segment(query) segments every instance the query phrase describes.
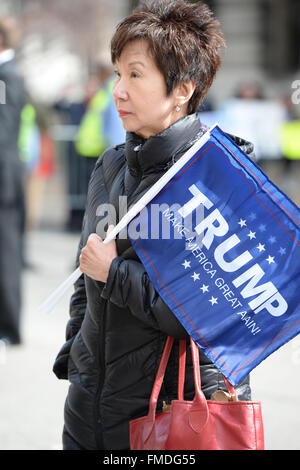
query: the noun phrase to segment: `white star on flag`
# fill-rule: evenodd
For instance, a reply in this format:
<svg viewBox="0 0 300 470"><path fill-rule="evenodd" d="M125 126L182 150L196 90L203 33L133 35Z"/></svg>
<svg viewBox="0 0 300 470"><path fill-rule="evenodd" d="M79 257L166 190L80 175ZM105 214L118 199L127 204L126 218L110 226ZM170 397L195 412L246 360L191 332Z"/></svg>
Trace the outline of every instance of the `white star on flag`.
<svg viewBox="0 0 300 470"><path fill-rule="evenodd" d="M193 281L199 280L200 276L200 274L199 273L195 273L195 271L191 277L195 280Z"/></svg>
<svg viewBox="0 0 300 470"><path fill-rule="evenodd" d="M251 229L249 233L248 232L248 237L252 240L254 238L256 238L256 232L252 232Z"/></svg>
<svg viewBox="0 0 300 470"><path fill-rule="evenodd" d="M260 242L258 246L257 247L257 248L259 251L260 252L265 251L265 245L262 245Z"/></svg>
<svg viewBox="0 0 300 470"><path fill-rule="evenodd" d="M191 266L191 262L186 260L185 260L183 264L182 262L182 266L184 266L184 269L190 268Z"/></svg>
<svg viewBox="0 0 300 470"><path fill-rule="evenodd" d="M274 263L274 257L273 257L269 255L267 259L266 259L269 264Z"/></svg>
<svg viewBox="0 0 300 470"><path fill-rule="evenodd" d="M200 288L203 292L204 293L209 291L209 289L207 285L203 284L201 288Z"/></svg>
<svg viewBox="0 0 300 470"><path fill-rule="evenodd" d="M282 255L286 254L286 248L284 248L280 247L279 253Z"/></svg>
<svg viewBox="0 0 300 470"><path fill-rule="evenodd" d="M209 298L209 302L213 305L219 303L217 301L218 299L212 296L210 300Z"/></svg>
<svg viewBox="0 0 300 470"><path fill-rule="evenodd" d="M242 227L247 225L246 222L246 220L240 219L241 220L237 223L240 225L241 229Z"/></svg>

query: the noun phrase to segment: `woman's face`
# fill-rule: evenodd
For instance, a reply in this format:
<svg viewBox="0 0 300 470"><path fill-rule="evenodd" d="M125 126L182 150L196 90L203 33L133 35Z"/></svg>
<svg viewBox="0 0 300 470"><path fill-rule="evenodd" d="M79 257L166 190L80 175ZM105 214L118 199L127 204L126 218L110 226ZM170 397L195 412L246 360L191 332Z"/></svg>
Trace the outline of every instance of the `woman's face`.
<svg viewBox="0 0 300 470"><path fill-rule="evenodd" d="M133 132L145 138L155 135L168 127L185 114L185 107L181 108L181 112L176 112L176 107L178 103L177 94L174 90L168 97L166 91L166 86L164 78L148 51L147 42L143 40L136 40L129 43L125 46L119 59L115 64L115 68L117 76L114 86L113 93L114 103L122 120L125 130Z"/></svg>

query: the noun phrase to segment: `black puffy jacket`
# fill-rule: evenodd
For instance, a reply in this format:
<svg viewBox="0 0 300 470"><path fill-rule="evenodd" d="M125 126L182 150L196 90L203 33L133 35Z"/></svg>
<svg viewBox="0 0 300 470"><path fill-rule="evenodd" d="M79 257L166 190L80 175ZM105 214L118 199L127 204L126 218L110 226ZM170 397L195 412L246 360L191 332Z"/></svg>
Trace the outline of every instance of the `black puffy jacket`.
<svg viewBox="0 0 300 470"><path fill-rule="evenodd" d="M143 266L137 257L129 240L117 238L118 257L113 260L106 284L96 281L85 275L81 276L75 285L75 290L70 303L70 319L67 326L66 342L59 353L54 366L54 372L60 378L69 379L70 386L65 406L65 429L64 449L129 449L129 420L147 414L149 398L167 334L177 339L188 337L184 329L156 292ZM127 197L128 208L141 197L145 192L204 132L199 120L195 114L181 119L161 133L145 141L135 134L127 133L126 144L106 151L98 160L90 180L86 211L77 259L90 234L96 232L104 239L106 233L99 233L99 223L104 216L97 216L97 208L104 203L112 203L118 216L120 194ZM159 401L159 407L163 400L169 402L177 396L178 341L175 341ZM224 387L222 375L200 351L202 388L207 398L216 390ZM188 350L185 395L186 399L193 399L193 373L189 348ZM247 400L251 398L248 377L237 388L238 397ZM249 154L253 151L251 144L236 138L239 145Z"/></svg>

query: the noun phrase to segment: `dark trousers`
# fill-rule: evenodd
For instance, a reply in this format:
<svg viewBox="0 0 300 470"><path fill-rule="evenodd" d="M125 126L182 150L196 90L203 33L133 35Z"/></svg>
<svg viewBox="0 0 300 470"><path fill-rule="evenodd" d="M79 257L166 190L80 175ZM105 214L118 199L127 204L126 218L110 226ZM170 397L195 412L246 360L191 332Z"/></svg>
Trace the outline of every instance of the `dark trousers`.
<svg viewBox="0 0 300 470"><path fill-rule="evenodd" d="M0 204L0 337L6 337L11 343L18 344L20 341L20 320L21 298L22 241L22 234L21 223L22 213L19 206L6 206Z"/></svg>

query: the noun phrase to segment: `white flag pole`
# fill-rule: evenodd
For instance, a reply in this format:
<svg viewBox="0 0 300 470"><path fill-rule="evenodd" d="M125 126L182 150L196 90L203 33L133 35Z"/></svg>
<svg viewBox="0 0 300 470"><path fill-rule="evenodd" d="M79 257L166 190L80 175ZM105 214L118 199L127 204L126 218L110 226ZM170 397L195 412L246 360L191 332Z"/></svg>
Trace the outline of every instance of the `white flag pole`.
<svg viewBox="0 0 300 470"><path fill-rule="evenodd" d="M193 156L210 138L210 134L217 124L215 124L171 167L142 197L127 213L114 228L103 242L104 244L108 243L115 238L117 234L123 230L136 215L143 210L143 209L166 185ZM79 267L42 303L38 310L46 313L50 312L65 293L79 278L82 274Z"/></svg>

